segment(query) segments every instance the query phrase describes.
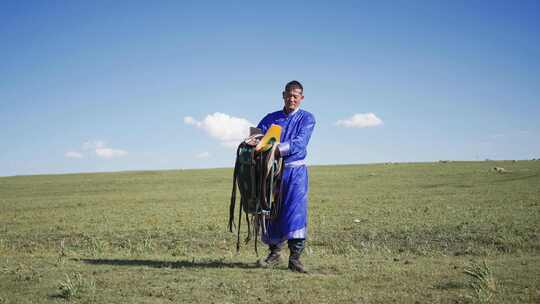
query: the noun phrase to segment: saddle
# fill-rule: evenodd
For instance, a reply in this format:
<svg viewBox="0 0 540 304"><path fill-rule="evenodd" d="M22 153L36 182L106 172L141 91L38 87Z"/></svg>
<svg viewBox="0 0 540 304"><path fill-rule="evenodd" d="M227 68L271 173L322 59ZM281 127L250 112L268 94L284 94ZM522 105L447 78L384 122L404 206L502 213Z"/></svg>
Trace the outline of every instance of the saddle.
<svg viewBox="0 0 540 304"><path fill-rule="evenodd" d="M233 178L233 184L229 212L229 231L237 230L237 238L236 251L240 251L240 236L242 215L244 211L247 224L247 236L245 240L246 245L255 235L254 246L258 255L257 243L260 232L267 234L266 223L276 218L279 214L282 199L280 190L283 170L283 162L281 158L275 159L275 151L280 140L281 128L277 125L272 125L264 136L260 129L252 128L250 136L240 143L237 149ZM236 205L236 195L237 187L240 194L240 206L238 210L238 226L235 225L234 216Z"/></svg>

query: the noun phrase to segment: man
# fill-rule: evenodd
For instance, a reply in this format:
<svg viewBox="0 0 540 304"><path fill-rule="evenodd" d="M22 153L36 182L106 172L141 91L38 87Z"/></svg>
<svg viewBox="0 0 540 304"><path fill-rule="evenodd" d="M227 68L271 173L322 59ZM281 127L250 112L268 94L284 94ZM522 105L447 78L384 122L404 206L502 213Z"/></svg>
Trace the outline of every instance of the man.
<svg viewBox="0 0 540 304"><path fill-rule="evenodd" d="M281 191L282 195L282 206L278 217L274 220L267 223L267 234L263 234L262 241L269 245L270 252L267 257L258 261L259 266L264 267L275 266L281 262L280 252L283 244L287 239L290 252L288 268L293 272L307 273L300 261L300 256L305 246L305 241L307 234L307 210L308 188L308 174L305 160L307 152L307 146L315 125L315 119L312 114L299 108L304 98L303 93L303 87L297 80L287 83L283 92L284 109L269 114L264 117L258 126L265 134L272 124L281 125L281 141L276 150L276 157L282 157L284 161L284 168Z"/></svg>

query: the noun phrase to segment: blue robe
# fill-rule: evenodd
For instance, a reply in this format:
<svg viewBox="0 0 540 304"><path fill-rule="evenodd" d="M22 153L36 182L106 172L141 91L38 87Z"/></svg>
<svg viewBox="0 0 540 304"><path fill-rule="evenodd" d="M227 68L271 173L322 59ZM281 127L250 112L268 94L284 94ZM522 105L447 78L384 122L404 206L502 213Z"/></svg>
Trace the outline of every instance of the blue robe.
<svg viewBox="0 0 540 304"><path fill-rule="evenodd" d="M307 146L315 125L315 117L310 113L301 109L298 109L288 115L282 110L271 113L265 116L257 126L265 133L273 123L282 126L280 142L278 148L285 164L284 169L281 189L282 193L282 206L278 217L274 220L267 223L267 234L263 234L261 238L264 243L269 244L279 244L286 240L293 239L305 239L307 236L307 213L308 191L308 174L305 160L307 153Z"/></svg>

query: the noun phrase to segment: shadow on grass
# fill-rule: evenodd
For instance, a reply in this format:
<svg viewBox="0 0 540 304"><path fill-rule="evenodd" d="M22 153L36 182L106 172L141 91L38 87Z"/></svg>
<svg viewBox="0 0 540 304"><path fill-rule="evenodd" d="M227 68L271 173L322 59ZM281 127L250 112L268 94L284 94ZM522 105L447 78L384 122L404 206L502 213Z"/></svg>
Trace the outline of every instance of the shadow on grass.
<svg viewBox="0 0 540 304"><path fill-rule="evenodd" d="M492 181L494 183L498 183L509 182L513 181L529 179L534 178L539 176L539 174L535 174L531 175L524 175L512 177L508 177L503 179Z"/></svg>
<svg viewBox="0 0 540 304"><path fill-rule="evenodd" d="M441 282L435 285L434 287L437 289L445 290L456 289L462 289L467 288L467 285L465 283L457 281L444 281L446 282Z"/></svg>
<svg viewBox="0 0 540 304"><path fill-rule="evenodd" d="M141 260L117 259L74 259L74 260L89 264L98 265L127 266L142 266L158 268L241 268L246 269L257 268L257 266L253 263L225 262L221 260L199 261L187 261L189 260L174 261Z"/></svg>

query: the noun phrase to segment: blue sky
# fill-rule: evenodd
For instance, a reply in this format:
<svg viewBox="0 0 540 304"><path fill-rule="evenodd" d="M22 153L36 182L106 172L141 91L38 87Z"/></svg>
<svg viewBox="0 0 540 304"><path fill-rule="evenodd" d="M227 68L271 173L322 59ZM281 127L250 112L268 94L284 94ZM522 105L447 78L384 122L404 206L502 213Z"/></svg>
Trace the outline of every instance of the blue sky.
<svg viewBox="0 0 540 304"><path fill-rule="evenodd" d="M282 108L281 91L287 80L298 79L305 85L305 99L301 107L315 114L318 122L309 147L308 164L341 164L374 162L540 158L540 1L392 1L388 2L358 1L274 1L266 3L226 1L120 1L1 1L0 9L0 175L222 167L232 167L235 151L230 147L239 135L238 129L250 123L255 124L267 113Z"/></svg>

